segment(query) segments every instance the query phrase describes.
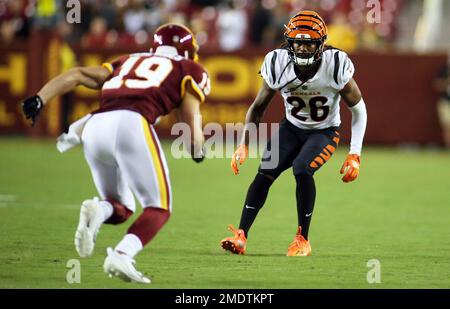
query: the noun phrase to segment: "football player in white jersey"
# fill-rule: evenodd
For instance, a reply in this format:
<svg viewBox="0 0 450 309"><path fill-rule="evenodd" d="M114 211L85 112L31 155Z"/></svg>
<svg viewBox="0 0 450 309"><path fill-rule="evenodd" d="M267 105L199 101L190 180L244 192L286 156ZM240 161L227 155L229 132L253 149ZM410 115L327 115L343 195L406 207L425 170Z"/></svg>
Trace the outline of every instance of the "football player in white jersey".
<svg viewBox="0 0 450 309"><path fill-rule="evenodd" d="M342 97L352 113L351 138L350 151L340 171L343 182L350 182L356 179L359 173L361 149L367 121L366 107L359 89L353 77L354 67L346 53L325 44L327 37L327 28L324 21L315 11L300 11L290 19L284 34L286 43L279 49L273 50L266 55L260 73L263 79L263 85L247 113L246 125L241 143L232 157L231 166L234 173L239 174L238 164L243 164L248 154L249 134L248 125L259 124L265 110L278 90L284 99L286 117L281 121L279 130L267 145L257 175L248 190L241 217L239 229L229 226L234 235L221 241L222 248L236 254L244 254L249 230L266 199L270 187L281 173L291 167L296 180L296 192L298 219L298 229L293 241L288 248L287 256L307 256L311 254L311 247L308 238L308 233L315 201L316 190L313 175L333 154L339 142L339 130L340 122L339 103ZM278 152L278 161L275 167L266 164L274 151ZM271 143L275 137L278 141L278 148L275 142L272 150Z"/></svg>

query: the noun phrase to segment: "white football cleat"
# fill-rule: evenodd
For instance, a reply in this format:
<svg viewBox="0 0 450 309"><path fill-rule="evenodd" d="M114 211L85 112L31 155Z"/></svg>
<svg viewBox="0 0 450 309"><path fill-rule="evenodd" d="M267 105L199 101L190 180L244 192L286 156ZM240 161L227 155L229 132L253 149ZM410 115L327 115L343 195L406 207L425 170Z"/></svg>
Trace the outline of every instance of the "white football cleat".
<svg viewBox="0 0 450 309"><path fill-rule="evenodd" d="M135 266L135 260L125 254L121 254L117 252L111 248L107 248L107 256L103 266L104 270L110 277L115 276L127 282L133 282L149 284L151 280L143 275L142 273L136 270Z"/></svg>
<svg viewBox="0 0 450 309"><path fill-rule="evenodd" d="M75 244L76 250L81 257L86 257L91 256L94 250L96 237L99 231L100 227L103 222L104 216L100 207L99 200L96 196L94 199L84 201L81 206L79 223L75 235Z"/></svg>

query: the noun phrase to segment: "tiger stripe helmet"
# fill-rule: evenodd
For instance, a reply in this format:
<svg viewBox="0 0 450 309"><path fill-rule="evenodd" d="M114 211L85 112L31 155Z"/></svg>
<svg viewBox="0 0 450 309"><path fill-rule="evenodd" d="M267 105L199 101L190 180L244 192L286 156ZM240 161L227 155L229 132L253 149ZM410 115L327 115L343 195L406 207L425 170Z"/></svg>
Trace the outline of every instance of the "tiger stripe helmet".
<svg viewBox="0 0 450 309"><path fill-rule="evenodd" d="M313 11L299 11L295 16L290 19L288 25L285 25L285 30L284 35L292 61L298 65L310 65L321 59L325 42L327 41L328 31L325 22L319 14ZM312 53L299 53L295 51L294 44L306 43L316 43L317 47L316 51Z"/></svg>

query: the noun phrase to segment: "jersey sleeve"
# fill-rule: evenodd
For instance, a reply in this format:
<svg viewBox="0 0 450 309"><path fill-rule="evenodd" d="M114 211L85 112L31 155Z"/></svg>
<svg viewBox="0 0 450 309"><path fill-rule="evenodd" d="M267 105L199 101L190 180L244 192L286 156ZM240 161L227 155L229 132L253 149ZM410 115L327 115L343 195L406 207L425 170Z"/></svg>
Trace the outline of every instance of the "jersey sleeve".
<svg viewBox="0 0 450 309"><path fill-rule="evenodd" d="M195 94L199 98L200 102L204 102L205 97L209 95L211 86L210 85L210 80L207 72L205 68L199 64L193 61L187 60L182 62L183 75L181 85L181 98L184 98L185 93L188 86L189 86L193 89Z"/></svg>
<svg viewBox="0 0 450 309"><path fill-rule="evenodd" d="M269 87L274 90L279 90L287 82L286 78L286 74L283 74L288 63L287 60L288 55L286 50L277 49L268 53L265 57L262 65L260 70L260 74Z"/></svg>
<svg viewBox="0 0 450 309"><path fill-rule="evenodd" d="M275 83L276 83L275 73L275 69L274 66L277 56L274 52L276 51L272 51L267 54L266 55L260 70L260 74L264 80L271 89L276 89Z"/></svg>
<svg viewBox="0 0 450 309"><path fill-rule="evenodd" d="M124 56L117 58L111 62L106 62L102 64L102 67L107 68L111 75L114 71L114 70L118 68L129 56L127 55L125 56Z"/></svg>
<svg viewBox="0 0 450 309"><path fill-rule="evenodd" d="M343 89L344 87L350 80L353 77L355 69L353 63L346 53L339 50L334 51L333 60L334 65L333 70L333 78L336 88L339 90Z"/></svg>

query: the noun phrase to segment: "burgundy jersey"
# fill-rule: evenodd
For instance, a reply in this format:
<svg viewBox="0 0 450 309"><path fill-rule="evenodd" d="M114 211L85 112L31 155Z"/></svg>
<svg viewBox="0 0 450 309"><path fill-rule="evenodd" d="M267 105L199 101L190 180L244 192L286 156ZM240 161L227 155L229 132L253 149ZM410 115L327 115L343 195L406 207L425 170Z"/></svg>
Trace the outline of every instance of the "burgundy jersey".
<svg viewBox="0 0 450 309"><path fill-rule="evenodd" d="M202 103L210 90L210 82L207 72L200 64L177 55L167 55L147 53L139 53L122 57L111 63L102 64L112 73L102 88L100 108L92 113L97 113L118 110L131 110L140 113L150 124L154 123L159 116L165 115L180 105L185 94L188 82Z"/></svg>

